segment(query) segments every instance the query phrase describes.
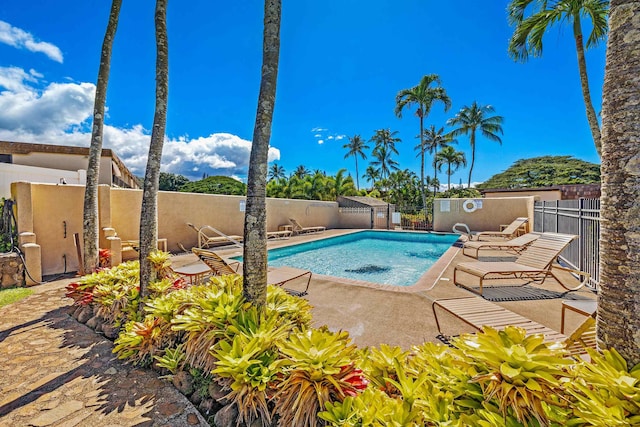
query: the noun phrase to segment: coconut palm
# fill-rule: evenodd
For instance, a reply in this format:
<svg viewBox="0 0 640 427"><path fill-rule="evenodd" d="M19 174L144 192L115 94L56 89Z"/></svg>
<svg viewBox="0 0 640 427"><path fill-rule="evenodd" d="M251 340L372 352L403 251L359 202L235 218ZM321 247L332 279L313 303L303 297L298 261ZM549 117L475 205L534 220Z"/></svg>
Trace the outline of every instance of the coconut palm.
<svg viewBox="0 0 640 427"><path fill-rule="evenodd" d="M372 156L375 160L371 161L371 165L376 166L378 172L380 176L383 180L387 178L391 172L391 171L398 170L398 162L392 158L392 150L386 146L381 145L373 149Z"/></svg>
<svg viewBox="0 0 640 427"><path fill-rule="evenodd" d="M434 174L434 179L437 179L437 168L435 162L439 149L446 147L450 144L456 144L457 142L451 134L444 134L444 129L442 126L440 129L436 130L434 125L431 125L430 128L424 130L424 134L420 144L415 147L415 150L422 154L423 160L424 162L424 155L425 151L433 156ZM436 187L434 187L434 198L436 191Z"/></svg>
<svg viewBox="0 0 640 427"><path fill-rule="evenodd" d="M448 178L447 182L448 188L449 191L451 188L451 182L450 182L452 174L456 171L462 166L466 166L466 157L464 153L465 152L457 151L451 146L446 146L438 153L437 153L434 164L438 170L442 171L442 166L446 164L447 168L446 173Z"/></svg>
<svg viewBox="0 0 640 427"><path fill-rule="evenodd" d="M564 23L571 25L575 41L582 92L588 121L596 149L600 156L601 150L601 134L596 114L591 100L585 55L585 44L583 40L581 17L590 17L592 29L586 42L586 48L593 47L606 38L607 30L608 0L560 0L552 1L530 0L512 0L507 9L509 22L515 27L514 33L509 43L508 51L511 57L520 61L526 61L529 55L535 56L541 56L543 47L542 40L546 30L556 23ZM531 14L525 18L525 12L533 5Z"/></svg>
<svg viewBox="0 0 640 427"><path fill-rule="evenodd" d="M310 175L310 171L307 167L303 165L300 165L294 170L293 175L299 178L303 178L306 176Z"/></svg>
<svg viewBox="0 0 640 427"><path fill-rule="evenodd" d="M266 186L268 155L274 107L275 103L280 43L281 0L265 0L264 9L263 52L260 87L247 182L247 199L244 226L244 240L243 259L244 263L243 278L243 293L245 297L259 307L263 307L266 302L267 274L266 196Z"/></svg>
<svg viewBox="0 0 640 427"><path fill-rule="evenodd" d="M421 193L423 205L426 207L426 196L424 190L424 173L425 155L424 132L424 118L427 117L434 102L439 101L443 103L446 112L450 108L451 102L444 88L440 87L440 80L438 75L434 74L424 75L419 84L413 88L401 90L396 96L396 102L395 113L401 119L403 109L416 104L416 116L419 118L420 134L421 176ZM430 86L434 83L438 85L434 87Z"/></svg>
<svg viewBox="0 0 640 427"><path fill-rule="evenodd" d="M475 101L469 106L465 106L457 113L455 117L447 121L448 126L459 126L450 132L453 137L461 135L469 135L472 156L471 161L468 180L468 188L470 188L471 178L475 160L476 136L476 131L479 130L484 137L490 140L501 144L501 139L497 134L503 134L502 124L504 120L502 116L491 115L495 110L491 105L481 106Z"/></svg>
<svg viewBox="0 0 640 427"><path fill-rule="evenodd" d="M277 180L286 177L284 167L275 163L270 167L268 177L269 181L273 180Z"/></svg>
<svg viewBox="0 0 640 427"><path fill-rule="evenodd" d="M159 184L159 178L163 144L165 135L168 94L168 43L166 21L167 0L157 0L155 9L156 57L156 71L155 112L143 187L139 235L140 239L140 296L144 299L148 294L148 284L156 279L154 270L148 257L156 248L158 236L157 223L157 199ZM139 309L143 314L143 303Z"/></svg>
<svg viewBox="0 0 640 427"><path fill-rule="evenodd" d="M376 181L380 178L380 174L378 170L373 166L369 165L366 170L364 175L362 177L366 179L370 182L371 182L371 187L372 189L375 185Z"/></svg>
<svg viewBox="0 0 640 427"><path fill-rule="evenodd" d="M615 348L627 361L629 368L640 362L640 308L637 296L640 291L640 265L638 258L640 247L637 231L640 227L640 217L637 213L640 188L638 184L637 161L640 156L640 127L640 105L637 100L640 93L640 51L638 47L638 38L629 35L640 34L640 2L611 0L610 22L617 24L611 26L606 57L606 66L603 93L602 126L602 182L600 248L600 287L599 291L597 333L600 348Z"/></svg>
<svg viewBox="0 0 640 427"><path fill-rule="evenodd" d="M401 142L400 138L396 137L398 131L390 131L390 129L380 129L375 131L375 133L369 141L375 143L374 150L380 147L384 147L388 153L392 153L399 154L395 144Z"/></svg>
<svg viewBox="0 0 640 427"><path fill-rule="evenodd" d="M122 0L113 0L106 31L103 41L94 102L93 122L86 179L86 185L84 197L83 220L83 247L84 251L83 266L85 272L89 273L95 270L98 264L99 229L98 218L98 188L101 156L102 152L104 113L109 76L112 47L117 28Z"/></svg>
<svg viewBox="0 0 640 427"><path fill-rule="evenodd" d="M370 148L359 135L354 135L353 137L349 137L349 142L342 146L349 151L344 156L345 159L351 156L353 156L355 160L356 180L357 190L359 190L358 168L358 164L357 160L359 155L363 160L367 158L363 150Z"/></svg>

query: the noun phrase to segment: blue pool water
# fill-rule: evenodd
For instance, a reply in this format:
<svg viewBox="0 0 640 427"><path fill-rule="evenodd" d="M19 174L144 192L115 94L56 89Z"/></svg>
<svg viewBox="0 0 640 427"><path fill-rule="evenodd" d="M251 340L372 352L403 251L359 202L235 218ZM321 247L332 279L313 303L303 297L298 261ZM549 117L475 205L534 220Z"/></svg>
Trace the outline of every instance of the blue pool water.
<svg viewBox="0 0 640 427"><path fill-rule="evenodd" d="M290 266L310 270L314 273L360 280L382 284L405 286L413 285L440 257L460 236L452 234L412 233L402 232L371 231L363 231L355 233L282 248L273 249L268 252L268 261L270 266Z"/></svg>

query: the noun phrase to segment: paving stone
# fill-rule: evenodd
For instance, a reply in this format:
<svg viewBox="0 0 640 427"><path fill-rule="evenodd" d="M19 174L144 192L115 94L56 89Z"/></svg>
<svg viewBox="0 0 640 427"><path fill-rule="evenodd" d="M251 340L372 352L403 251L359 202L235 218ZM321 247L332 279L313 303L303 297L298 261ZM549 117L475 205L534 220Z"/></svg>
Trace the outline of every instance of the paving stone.
<svg viewBox="0 0 640 427"><path fill-rule="evenodd" d="M30 424L36 427L40 427L49 426L55 423L69 415L83 408L84 404L79 401L74 400L72 401L66 402L56 408L42 412L39 416L34 419Z"/></svg>

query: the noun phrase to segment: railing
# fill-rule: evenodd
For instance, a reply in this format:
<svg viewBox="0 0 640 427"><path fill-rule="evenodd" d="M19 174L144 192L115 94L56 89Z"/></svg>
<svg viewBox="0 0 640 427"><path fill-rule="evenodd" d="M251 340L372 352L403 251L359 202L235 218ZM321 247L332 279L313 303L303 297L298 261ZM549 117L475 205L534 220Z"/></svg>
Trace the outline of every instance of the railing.
<svg viewBox="0 0 640 427"><path fill-rule="evenodd" d="M573 268L591 274L588 285L592 290L597 290L599 282L599 246L600 224L600 199L580 199L576 200L568 200L535 202L534 209L534 232L553 232L579 235L578 239L572 242L562 253L561 260Z"/></svg>

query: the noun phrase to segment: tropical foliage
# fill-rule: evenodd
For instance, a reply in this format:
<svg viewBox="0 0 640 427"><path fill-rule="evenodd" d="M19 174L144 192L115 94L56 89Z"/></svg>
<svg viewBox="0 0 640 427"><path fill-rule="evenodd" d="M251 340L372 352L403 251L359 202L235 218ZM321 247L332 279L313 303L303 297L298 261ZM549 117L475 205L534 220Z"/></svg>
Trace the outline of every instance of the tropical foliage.
<svg viewBox="0 0 640 427"><path fill-rule="evenodd" d="M588 162L568 156L544 156L540 157L518 160L505 171L493 176L477 187L481 189L494 188L534 188L568 184L587 184L600 182L600 165Z"/></svg>
<svg viewBox="0 0 640 427"><path fill-rule="evenodd" d="M335 201L338 196L350 196L357 195L358 192L351 176L346 175L346 169L342 169L334 176L327 176L324 172L318 171L312 174L306 174L302 176L295 174L288 178L271 179L267 184L267 197L313 200L320 200Z"/></svg>

